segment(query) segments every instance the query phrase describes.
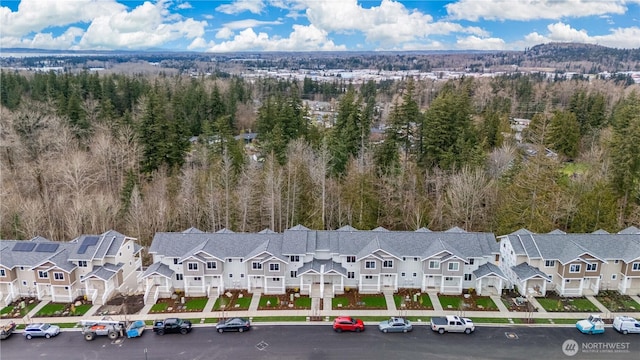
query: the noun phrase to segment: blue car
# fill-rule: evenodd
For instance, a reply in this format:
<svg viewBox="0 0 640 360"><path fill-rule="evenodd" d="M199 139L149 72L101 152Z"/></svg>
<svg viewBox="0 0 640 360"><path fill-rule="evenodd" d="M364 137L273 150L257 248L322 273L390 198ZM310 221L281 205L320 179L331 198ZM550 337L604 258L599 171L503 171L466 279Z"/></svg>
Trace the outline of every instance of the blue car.
<svg viewBox="0 0 640 360"><path fill-rule="evenodd" d="M588 319L581 320L576 323L576 327L581 333L586 334L599 334L604 333L605 329L604 328L604 322L599 315L595 315L591 314Z"/></svg>

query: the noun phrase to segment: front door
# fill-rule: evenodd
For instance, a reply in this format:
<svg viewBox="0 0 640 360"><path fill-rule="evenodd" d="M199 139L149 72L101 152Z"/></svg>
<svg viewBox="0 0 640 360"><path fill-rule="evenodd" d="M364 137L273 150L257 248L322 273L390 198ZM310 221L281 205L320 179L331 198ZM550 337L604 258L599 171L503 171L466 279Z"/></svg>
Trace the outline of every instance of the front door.
<svg viewBox="0 0 640 360"><path fill-rule="evenodd" d="M382 283L383 287L393 287L394 283L394 276L391 274L384 274L383 276Z"/></svg>

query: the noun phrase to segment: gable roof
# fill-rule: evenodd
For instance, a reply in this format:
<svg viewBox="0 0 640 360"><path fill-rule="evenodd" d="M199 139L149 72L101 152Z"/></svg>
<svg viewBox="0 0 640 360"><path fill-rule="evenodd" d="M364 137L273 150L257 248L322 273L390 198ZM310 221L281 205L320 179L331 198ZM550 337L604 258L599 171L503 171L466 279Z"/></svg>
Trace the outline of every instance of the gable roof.
<svg viewBox="0 0 640 360"><path fill-rule="evenodd" d="M534 267L525 262L513 267L512 268L518 278L523 281L528 280L535 277L542 278L549 282L551 281L548 277L546 273L543 272L536 267Z"/></svg>
<svg viewBox="0 0 640 360"><path fill-rule="evenodd" d="M168 266L160 262L156 262L147 268L144 272L141 277L143 279L153 275L160 275L164 277L169 279L173 279L174 271Z"/></svg>
<svg viewBox="0 0 640 360"><path fill-rule="evenodd" d="M479 266L473 273L477 280L488 276L498 276L504 280L508 280L507 278L498 266L492 263L486 263Z"/></svg>
<svg viewBox="0 0 640 360"><path fill-rule="evenodd" d="M305 263L304 265L297 270L299 275L307 273L325 274L333 272L341 275L347 277L347 270L340 264L331 260L319 260L315 259L310 262Z"/></svg>

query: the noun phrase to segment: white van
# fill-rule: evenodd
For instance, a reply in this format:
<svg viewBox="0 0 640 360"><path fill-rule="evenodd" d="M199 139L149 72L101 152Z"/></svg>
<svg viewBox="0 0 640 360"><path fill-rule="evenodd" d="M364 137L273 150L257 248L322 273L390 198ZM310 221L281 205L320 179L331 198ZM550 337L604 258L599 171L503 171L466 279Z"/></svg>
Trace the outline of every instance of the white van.
<svg viewBox="0 0 640 360"><path fill-rule="evenodd" d="M640 322L633 318L628 316L616 316L613 323L613 328L619 332L625 335L629 333L636 333L640 334Z"/></svg>

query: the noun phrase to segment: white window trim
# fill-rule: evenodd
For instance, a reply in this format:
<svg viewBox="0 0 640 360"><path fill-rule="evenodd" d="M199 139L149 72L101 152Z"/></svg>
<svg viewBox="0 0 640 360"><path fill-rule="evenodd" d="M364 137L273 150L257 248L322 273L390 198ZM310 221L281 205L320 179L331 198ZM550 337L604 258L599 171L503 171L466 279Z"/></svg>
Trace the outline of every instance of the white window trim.
<svg viewBox="0 0 640 360"><path fill-rule="evenodd" d="M555 260L545 260L545 267L554 267L555 265Z"/></svg>
<svg viewBox="0 0 640 360"><path fill-rule="evenodd" d="M252 263L252 270L262 270L262 264L260 262L256 261L255 261L253 262Z"/></svg>
<svg viewBox="0 0 640 360"><path fill-rule="evenodd" d="M640 271L640 262L634 262L633 264L632 262L632 268L631 266L632 271Z"/></svg>
<svg viewBox="0 0 640 360"><path fill-rule="evenodd" d="M196 262L188 262L187 265L187 270L190 271L198 271L198 263Z"/></svg>
<svg viewBox="0 0 640 360"><path fill-rule="evenodd" d="M617 280L617 274L612 274L611 276L611 280Z"/></svg>
<svg viewBox="0 0 640 360"><path fill-rule="evenodd" d="M64 273L60 272L54 272L53 274L54 280L59 281L63 281L65 280L64 275Z"/></svg>
<svg viewBox="0 0 640 360"><path fill-rule="evenodd" d="M381 267L386 268L391 268L395 267L392 265L394 265L393 260L387 260L383 261L383 266ZM387 264L387 266L384 265Z"/></svg>
<svg viewBox="0 0 640 360"><path fill-rule="evenodd" d="M356 257L354 256L346 256L346 262L349 263L355 263L356 261Z"/></svg>
<svg viewBox="0 0 640 360"><path fill-rule="evenodd" d="M581 264L570 264L569 271L569 273L579 273L581 270ZM575 268L578 270L571 270Z"/></svg>
<svg viewBox="0 0 640 360"><path fill-rule="evenodd" d="M459 271L459 262L449 262L447 267L448 271ZM456 269L452 269L453 264L455 268Z"/></svg>
<svg viewBox="0 0 640 360"><path fill-rule="evenodd" d="M598 264L596 263L588 263L586 266L586 271L591 272L596 272L598 269ZM590 266L594 268L593 269L589 269Z"/></svg>
<svg viewBox="0 0 640 360"><path fill-rule="evenodd" d="M5 269L0 269L0 277L4 277L6 276L6 272Z"/></svg>
<svg viewBox="0 0 640 360"><path fill-rule="evenodd" d="M270 263L269 266L269 271L272 272L279 272L280 270L280 264L278 263Z"/></svg>
<svg viewBox="0 0 640 360"><path fill-rule="evenodd" d="M38 273L38 278L41 279L49 279L48 274L48 272L47 271L39 270Z"/></svg>
<svg viewBox="0 0 640 360"><path fill-rule="evenodd" d="M372 260L369 260L365 261L365 269L376 269L376 262ZM372 266L369 266L370 265Z"/></svg>
<svg viewBox="0 0 640 360"><path fill-rule="evenodd" d="M217 261L207 261L207 265L206 263L207 269L213 270L216 270L217 268ZM212 265L211 267L209 266Z"/></svg>
<svg viewBox="0 0 640 360"><path fill-rule="evenodd" d="M428 268L434 270L440 269L440 261L438 260L429 260L429 263ZM432 267L432 263L436 265L435 267Z"/></svg>

